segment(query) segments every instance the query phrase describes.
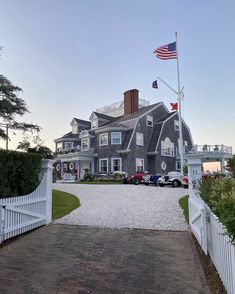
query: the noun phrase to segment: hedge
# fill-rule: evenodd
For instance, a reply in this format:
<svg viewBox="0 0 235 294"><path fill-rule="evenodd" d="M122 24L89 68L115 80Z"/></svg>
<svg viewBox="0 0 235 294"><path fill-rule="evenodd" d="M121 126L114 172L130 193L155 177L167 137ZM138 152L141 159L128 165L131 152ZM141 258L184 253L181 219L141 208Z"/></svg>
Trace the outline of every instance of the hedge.
<svg viewBox="0 0 235 294"><path fill-rule="evenodd" d="M219 218L220 222L226 227L227 234L231 237L233 245L235 242L235 179L229 179L218 177L212 178L208 177L203 179L199 184L199 193L201 197L207 204L215 215Z"/></svg>
<svg viewBox="0 0 235 294"><path fill-rule="evenodd" d="M39 173L41 166L41 157L39 154L35 154L13 151L0 150L0 169L1 173L0 180L0 198L12 197L24 195L31 193L38 186L39 182Z"/></svg>

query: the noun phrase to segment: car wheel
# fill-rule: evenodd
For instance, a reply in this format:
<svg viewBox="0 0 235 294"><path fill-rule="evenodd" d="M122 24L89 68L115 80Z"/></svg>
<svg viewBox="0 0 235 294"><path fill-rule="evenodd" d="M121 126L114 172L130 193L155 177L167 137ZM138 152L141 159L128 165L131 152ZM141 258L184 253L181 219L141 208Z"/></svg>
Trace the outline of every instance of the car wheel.
<svg viewBox="0 0 235 294"><path fill-rule="evenodd" d="M127 184L128 183L127 178L124 178L123 180L123 184Z"/></svg>
<svg viewBox="0 0 235 294"><path fill-rule="evenodd" d="M172 185L175 189L175 187L179 187L180 186L180 182L178 180L174 180L172 183Z"/></svg>
<svg viewBox="0 0 235 294"><path fill-rule="evenodd" d="M160 188L161 187L164 187L164 184L163 183L159 183Z"/></svg>
<svg viewBox="0 0 235 294"><path fill-rule="evenodd" d="M137 179L135 179L134 182L135 185L138 185L139 184L139 180Z"/></svg>

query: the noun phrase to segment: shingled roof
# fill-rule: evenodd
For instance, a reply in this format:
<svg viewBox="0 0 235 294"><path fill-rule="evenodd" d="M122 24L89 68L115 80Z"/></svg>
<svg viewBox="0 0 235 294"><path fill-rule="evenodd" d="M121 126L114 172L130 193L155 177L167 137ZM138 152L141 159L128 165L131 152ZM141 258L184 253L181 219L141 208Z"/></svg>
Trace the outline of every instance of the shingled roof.
<svg viewBox="0 0 235 294"><path fill-rule="evenodd" d="M108 122L102 125L102 127L107 126L115 126L120 123L126 121L134 119L137 119L142 115L147 112L156 107L156 106L161 104L161 102L160 102L158 103L157 103L144 107L140 109L136 112L132 114L124 115L114 118Z"/></svg>
<svg viewBox="0 0 235 294"><path fill-rule="evenodd" d="M89 121L84 120L76 118L72 118L79 124L90 126L91 124L91 122Z"/></svg>

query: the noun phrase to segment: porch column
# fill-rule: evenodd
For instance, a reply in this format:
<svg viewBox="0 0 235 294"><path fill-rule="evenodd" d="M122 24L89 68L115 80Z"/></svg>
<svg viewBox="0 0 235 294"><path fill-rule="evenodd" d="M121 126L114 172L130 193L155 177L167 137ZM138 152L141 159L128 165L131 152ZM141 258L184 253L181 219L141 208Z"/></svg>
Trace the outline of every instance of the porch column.
<svg viewBox="0 0 235 294"><path fill-rule="evenodd" d="M80 160L77 160L77 179L80 180Z"/></svg>
<svg viewBox="0 0 235 294"><path fill-rule="evenodd" d="M221 160L221 173L224 173L225 171L225 160L223 157Z"/></svg>
<svg viewBox="0 0 235 294"><path fill-rule="evenodd" d="M197 154L191 154L193 155L188 154L186 158L187 158L188 167L188 171L189 189L189 196L192 197L197 197L196 194L197 189L196 189L195 185L199 179L200 181L202 177L202 156Z"/></svg>

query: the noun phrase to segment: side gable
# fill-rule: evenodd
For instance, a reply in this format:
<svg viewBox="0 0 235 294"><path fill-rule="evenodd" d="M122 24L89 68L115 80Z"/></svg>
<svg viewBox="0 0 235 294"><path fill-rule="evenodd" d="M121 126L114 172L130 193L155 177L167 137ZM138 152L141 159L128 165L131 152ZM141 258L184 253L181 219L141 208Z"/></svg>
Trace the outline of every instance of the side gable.
<svg viewBox="0 0 235 294"><path fill-rule="evenodd" d="M155 151L156 153L159 147L160 142L162 135L162 134L167 123L171 120L176 119L178 120L179 118L178 112L174 112L172 113L168 113L170 114L165 117L166 118L162 118L159 122L156 123L159 125L158 129L159 135L155 149ZM185 137L185 133L184 130L186 130L188 134L190 141L191 141L190 144L193 145L193 141L190 129L189 128L183 119L182 118L183 134L183 138ZM161 124L161 128L160 130L160 126ZM169 129L168 132L169 134ZM151 151L153 151L152 149Z"/></svg>
<svg viewBox="0 0 235 294"><path fill-rule="evenodd" d="M152 108L148 107L148 111L147 111L140 115L136 121L135 126L133 130L132 135L129 142L127 149L130 149L130 146L133 140L135 132L136 132L137 127L140 120L141 119L145 116L146 116L150 113L155 110L157 111L161 107L164 112L165 113L169 112L167 108L166 107L163 102L161 102L156 104L153 106L152 104ZM159 113L160 118L163 115Z"/></svg>

